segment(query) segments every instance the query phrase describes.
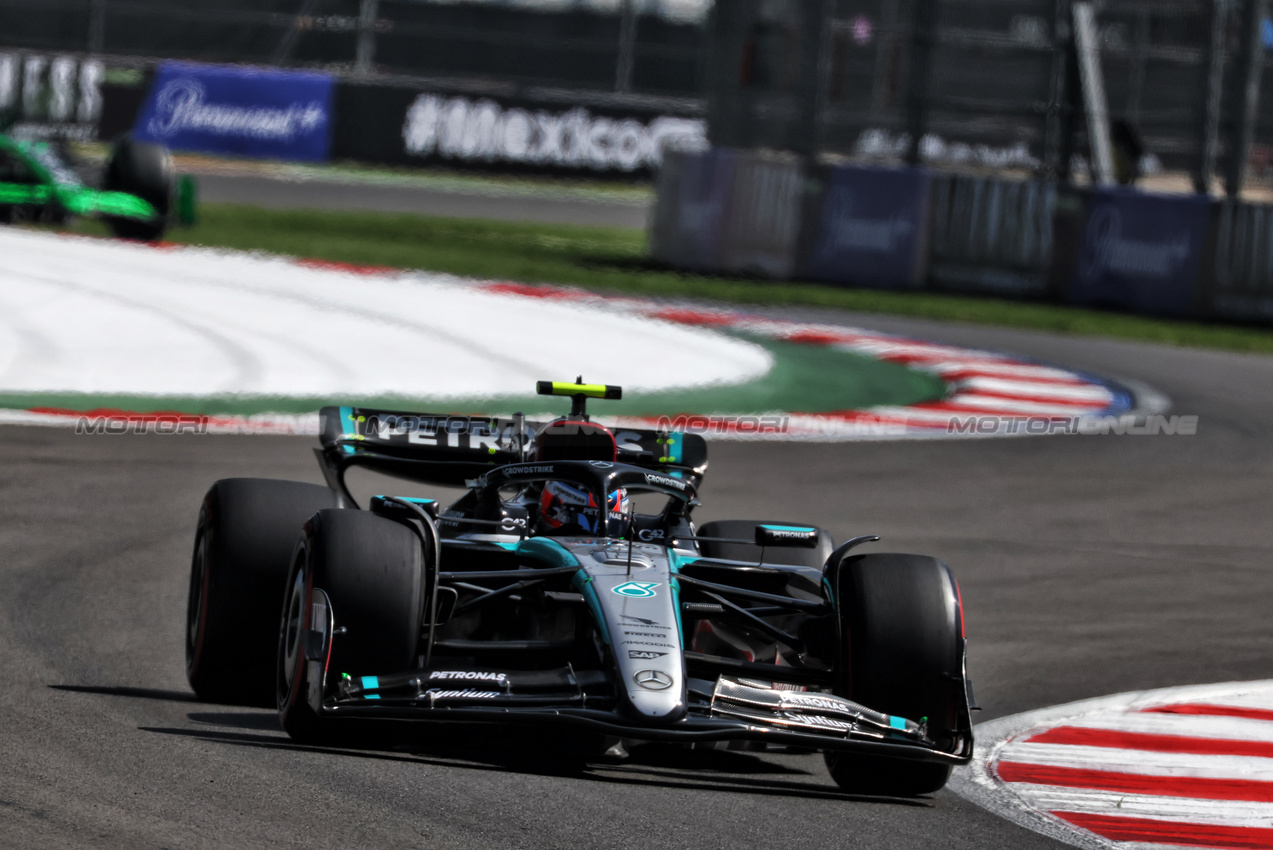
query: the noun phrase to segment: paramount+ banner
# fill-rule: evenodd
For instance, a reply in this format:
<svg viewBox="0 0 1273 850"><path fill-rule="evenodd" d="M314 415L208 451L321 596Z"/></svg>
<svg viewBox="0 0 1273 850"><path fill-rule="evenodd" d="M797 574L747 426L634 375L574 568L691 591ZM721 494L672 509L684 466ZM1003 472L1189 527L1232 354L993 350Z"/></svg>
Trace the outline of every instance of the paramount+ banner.
<svg viewBox="0 0 1273 850"><path fill-rule="evenodd" d="M705 148L706 128L702 119L632 107L585 108L524 98L494 98L349 83L338 86L336 102L337 124L333 142L333 157L397 164L433 163L495 167L504 170L571 171L630 175L650 173L661 164L665 150Z"/></svg>
<svg viewBox="0 0 1273 850"><path fill-rule="evenodd" d="M298 161L322 161L328 157L331 123L332 79L329 75L173 62L161 63L137 118L133 133L141 139L163 143L172 149Z"/></svg>
<svg viewBox="0 0 1273 850"><path fill-rule="evenodd" d="M1081 245L1067 296L1069 303L1129 310L1149 315L1189 316L1198 308L1200 266L1211 220L1212 204L1208 198L1188 195L1158 195L1119 188L1102 188L1091 191Z"/></svg>
<svg viewBox="0 0 1273 850"><path fill-rule="evenodd" d="M813 183L819 188L810 198L803 254L804 274L813 279L873 288L912 289L922 286L926 254L930 173L920 169L877 168L847 165L819 168Z"/></svg>

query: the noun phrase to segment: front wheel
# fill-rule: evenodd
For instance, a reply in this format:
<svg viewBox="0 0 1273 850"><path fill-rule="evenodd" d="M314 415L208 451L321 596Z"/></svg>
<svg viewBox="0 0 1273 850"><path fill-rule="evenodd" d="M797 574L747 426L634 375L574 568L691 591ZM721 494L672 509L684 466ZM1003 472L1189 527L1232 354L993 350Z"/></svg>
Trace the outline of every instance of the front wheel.
<svg viewBox="0 0 1273 850"><path fill-rule="evenodd" d="M837 596L843 642L835 692L870 708L927 724L928 734L942 750L954 751L965 724L962 611L958 590L949 568L942 562L926 556L875 553L848 557L838 569ZM827 752L826 760L832 776L841 788L852 793L914 796L936 792L946 785L951 768L945 764Z"/></svg>
<svg viewBox="0 0 1273 850"><path fill-rule="evenodd" d="M190 572L185 649L187 678L194 692L205 701L247 705L271 705L277 620L293 548L304 521L316 511L335 506L335 495L327 488L306 483L268 479L235 478L218 480L208 491L200 508Z"/></svg>
<svg viewBox="0 0 1273 850"><path fill-rule="evenodd" d="M414 668L426 597L425 560L419 538L407 526L362 510L322 510L311 518L294 553L278 637L276 700L282 724L292 738L307 743L345 744L363 741L369 726L343 723L316 710L337 678L346 675L364 677L403 672ZM314 649L322 644L325 633L329 651L315 658ZM327 623L316 621L315 616L328 617Z"/></svg>

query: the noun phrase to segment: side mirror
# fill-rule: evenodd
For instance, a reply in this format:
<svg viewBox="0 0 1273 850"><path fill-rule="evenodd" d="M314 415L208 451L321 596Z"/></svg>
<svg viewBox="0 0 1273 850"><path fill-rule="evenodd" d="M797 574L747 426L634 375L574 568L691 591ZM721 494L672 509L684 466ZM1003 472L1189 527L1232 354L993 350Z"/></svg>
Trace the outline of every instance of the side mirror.
<svg viewBox="0 0 1273 850"><path fill-rule="evenodd" d="M756 525L754 542L761 547L816 548L819 542L819 532L817 528L777 525Z"/></svg>

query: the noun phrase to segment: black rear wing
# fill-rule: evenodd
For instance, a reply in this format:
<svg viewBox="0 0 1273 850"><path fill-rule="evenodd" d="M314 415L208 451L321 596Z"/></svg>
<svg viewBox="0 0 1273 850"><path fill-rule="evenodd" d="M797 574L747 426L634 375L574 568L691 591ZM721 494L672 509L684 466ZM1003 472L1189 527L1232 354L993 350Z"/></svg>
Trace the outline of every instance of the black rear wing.
<svg viewBox="0 0 1273 850"><path fill-rule="evenodd" d="M365 408L328 406L320 409L320 437L323 448L315 450L328 483L349 508L356 505L344 482L345 472L354 465L413 481L448 486L461 486L500 466L525 461L531 438L548 422L527 420L518 416L508 418L420 413ZM617 461L686 479L697 488L707 467L707 445L700 435L674 431L627 428L615 428Z"/></svg>

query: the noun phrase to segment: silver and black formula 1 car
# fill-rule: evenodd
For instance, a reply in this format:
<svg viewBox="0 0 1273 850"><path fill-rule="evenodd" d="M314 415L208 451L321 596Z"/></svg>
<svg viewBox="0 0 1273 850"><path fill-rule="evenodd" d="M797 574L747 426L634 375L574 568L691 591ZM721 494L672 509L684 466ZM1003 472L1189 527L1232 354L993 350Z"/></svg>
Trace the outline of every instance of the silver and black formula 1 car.
<svg viewBox="0 0 1273 850"><path fill-rule="evenodd" d="M425 415L345 407L323 408L319 462L329 487L264 479L224 479L213 485L204 500L196 532L188 607L187 674L195 693L212 701L277 705L284 729L300 742L333 744L353 741L378 718L427 733L432 723L551 725L581 738L691 744L740 740L823 752L836 783L857 794L918 795L941 789L953 766L969 761L973 743L960 595L947 565L927 556L852 552L875 536L856 537L836 546L822 529L783 522L719 521L696 526L691 516L707 464L706 443L696 434L638 429L610 431L588 419L586 398L619 398L616 386L540 382L540 393L573 397L571 415L553 421ZM468 488L449 508L423 498L375 496L360 510L344 481L353 466L419 482ZM662 506L653 513L637 512L637 502Z"/></svg>

